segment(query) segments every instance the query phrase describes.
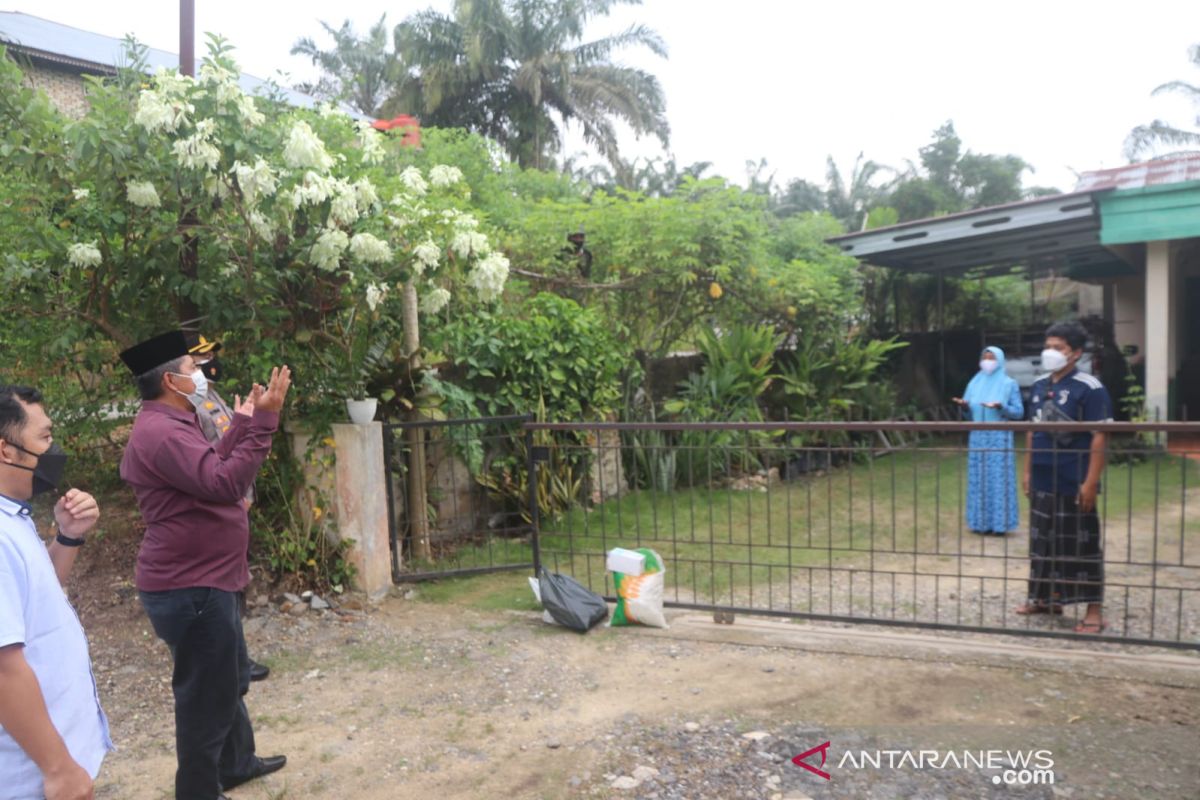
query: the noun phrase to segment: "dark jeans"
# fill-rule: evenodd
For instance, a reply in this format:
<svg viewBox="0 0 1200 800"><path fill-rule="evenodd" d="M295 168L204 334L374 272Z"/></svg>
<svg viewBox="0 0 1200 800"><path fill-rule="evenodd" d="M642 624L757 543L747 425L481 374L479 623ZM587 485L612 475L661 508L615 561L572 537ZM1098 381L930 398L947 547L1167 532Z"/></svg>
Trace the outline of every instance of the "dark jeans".
<svg viewBox="0 0 1200 800"><path fill-rule="evenodd" d="M242 697L249 689L249 673L237 593L208 588L191 588L157 592L139 592L141 601L158 636L168 645L175 663L172 684L175 702L177 761L176 800L215 800L220 793L222 780L248 775L253 768L255 748L253 732Z"/></svg>

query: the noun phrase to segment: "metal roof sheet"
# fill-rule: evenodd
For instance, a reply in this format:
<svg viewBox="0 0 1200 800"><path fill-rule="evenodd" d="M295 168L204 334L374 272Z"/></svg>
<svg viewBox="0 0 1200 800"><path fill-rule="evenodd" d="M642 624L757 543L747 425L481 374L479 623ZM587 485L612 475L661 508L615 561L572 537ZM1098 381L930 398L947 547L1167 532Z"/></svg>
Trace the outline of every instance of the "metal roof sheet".
<svg viewBox="0 0 1200 800"><path fill-rule="evenodd" d="M1090 191L1100 189L1129 189L1163 185L1200 180L1200 153L1193 153L1101 170L1088 171L1081 173L1075 191Z"/></svg>
<svg viewBox="0 0 1200 800"><path fill-rule="evenodd" d="M1037 274L1055 272L1075 274L1128 269L1118 257L1100 245L1100 219L1093 193L1073 193L1046 197L911 222L827 239L846 253L871 264L910 271L947 274L1003 274L1020 265Z"/></svg>
<svg viewBox="0 0 1200 800"><path fill-rule="evenodd" d="M0 12L0 41L28 55L94 73L113 73L117 67L127 63L124 41L20 12ZM177 54L149 47L146 54L146 61L150 67L176 68L180 62ZM313 108L323 101L287 87L278 86L286 101L298 107ZM265 94L268 90L268 81L241 72L238 83L245 92L253 94ZM353 117L361 119L366 116L343 103L340 108ZM197 70L201 62L197 59Z"/></svg>

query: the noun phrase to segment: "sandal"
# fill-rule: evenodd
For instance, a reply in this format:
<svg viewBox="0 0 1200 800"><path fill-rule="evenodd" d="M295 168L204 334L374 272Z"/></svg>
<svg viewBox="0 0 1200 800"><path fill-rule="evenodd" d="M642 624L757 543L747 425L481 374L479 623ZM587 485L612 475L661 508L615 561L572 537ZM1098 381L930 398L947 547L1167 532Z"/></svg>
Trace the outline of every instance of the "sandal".
<svg viewBox="0 0 1200 800"><path fill-rule="evenodd" d="M1083 621L1074 627L1074 632L1086 634L1101 634L1108 626L1105 621L1093 622Z"/></svg>
<svg viewBox="0 0 1200 800"><path fill-rule="evenodd" d="M1062 605L1050 605L1039 603L1029 603L1015 608L1015 613L1019 615L1051 614L1058 615L1064 614Z"/></svg>

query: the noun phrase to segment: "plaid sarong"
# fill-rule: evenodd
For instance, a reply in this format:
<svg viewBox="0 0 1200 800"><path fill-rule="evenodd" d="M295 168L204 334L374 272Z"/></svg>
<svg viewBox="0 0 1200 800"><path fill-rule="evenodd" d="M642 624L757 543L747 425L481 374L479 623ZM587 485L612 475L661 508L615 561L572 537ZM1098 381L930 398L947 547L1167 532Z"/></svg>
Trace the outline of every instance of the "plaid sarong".
<svg viewBox="0 0 1200 800"><path fill-rule="evenodd" d="M1031 499L1029 603L1040 605L1059 605L1077 603L1101 603L1103 598L1104 563L1099 519L1095 512L1081 512L1078 497L1034 491Z"/></svg>

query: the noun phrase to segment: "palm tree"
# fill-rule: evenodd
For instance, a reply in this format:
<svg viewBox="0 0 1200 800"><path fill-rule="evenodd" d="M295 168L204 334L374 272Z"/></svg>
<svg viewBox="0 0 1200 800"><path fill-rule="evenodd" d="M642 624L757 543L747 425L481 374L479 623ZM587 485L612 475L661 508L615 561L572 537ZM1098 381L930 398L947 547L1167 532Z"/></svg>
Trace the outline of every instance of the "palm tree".
<svg viewBox="0 0 1200 800"><path fill-rule="evenodd" d="M592 41L582 42L585 24L594 16L606 16L614 6L640 4L640 0L456 0L451 16L428 10L411 16L395 29L395 43L406 68L397 90L385 106L385 112L402 111L419 115L425 125L468 128L496 139L521 166L547 168L560 148L565 126L577 125L588 143L615 166L619 158L616 122L624 122L638 135L654 135L666 146L669 134L662 89L655 75L611 62L614 51L641 46L665 58L666 46L659 34L642 25L632 25L623 32Z"/></svg>
<svg viewBox="0 0 1200 800"><path fill-rule="evenodd" d="M391 94L400 71L396 53L388 51L388 36L385 13L369 30L365 38L359 38L348 19L337 29L322 21L321 25L334 41L334 49L321 51L312 38L306 37L298 40L291 50L292 55L307 55L325 73L317 83L301 84L296 88L324 99L346 101L362 113L374 116L385 99Z"/></svg>
<svg viewBox="0 0 1200 800"><path fill-rule="evenodd" d="M1132 162L1152 151L1159 145L1182 149L1164 155L1177 155L1183 152L1193 152L1200 148L1200 130L1191 131L1173 126L1161 120L1156 120L1147 125L1139 126L1131 131L1125 142L1125 154ZM1157 95L1164 92L1179 92L1189 97L1200 107L1200 87L1183 81L1171 81L1155 88L1151 95ZM1189 59L1195 67L1200 67L1200 44L1189 47ZM1196 120L1196 125L1200 129L1200 115Z"/></svg>
<svg viewBox="0 0 1200 800"><path fill-rule="evenodd" d="M673 156L666 159L658 158L637 158L630 162L619 159L617 164L577 164L578 156L564 160L563 172L593 187L610 193L620 189L636 192L647 197L668 197L676 193L689 179L700 180L711 167L711 162L701 161L680 168Z"/></svg>
<svg viewBox="0 0 1200 800"><path fill-rule="evenodd" d="M871 160L864 161L864 154L860 152L856 159L848 180L844 179L832 156L827 157L825 204L826 210L845 225L848 231L858 231L864 228L867 216L872 207L880 202L887 191L887 187L880 187L872 182L880 173L892 170Z"/></svg>

